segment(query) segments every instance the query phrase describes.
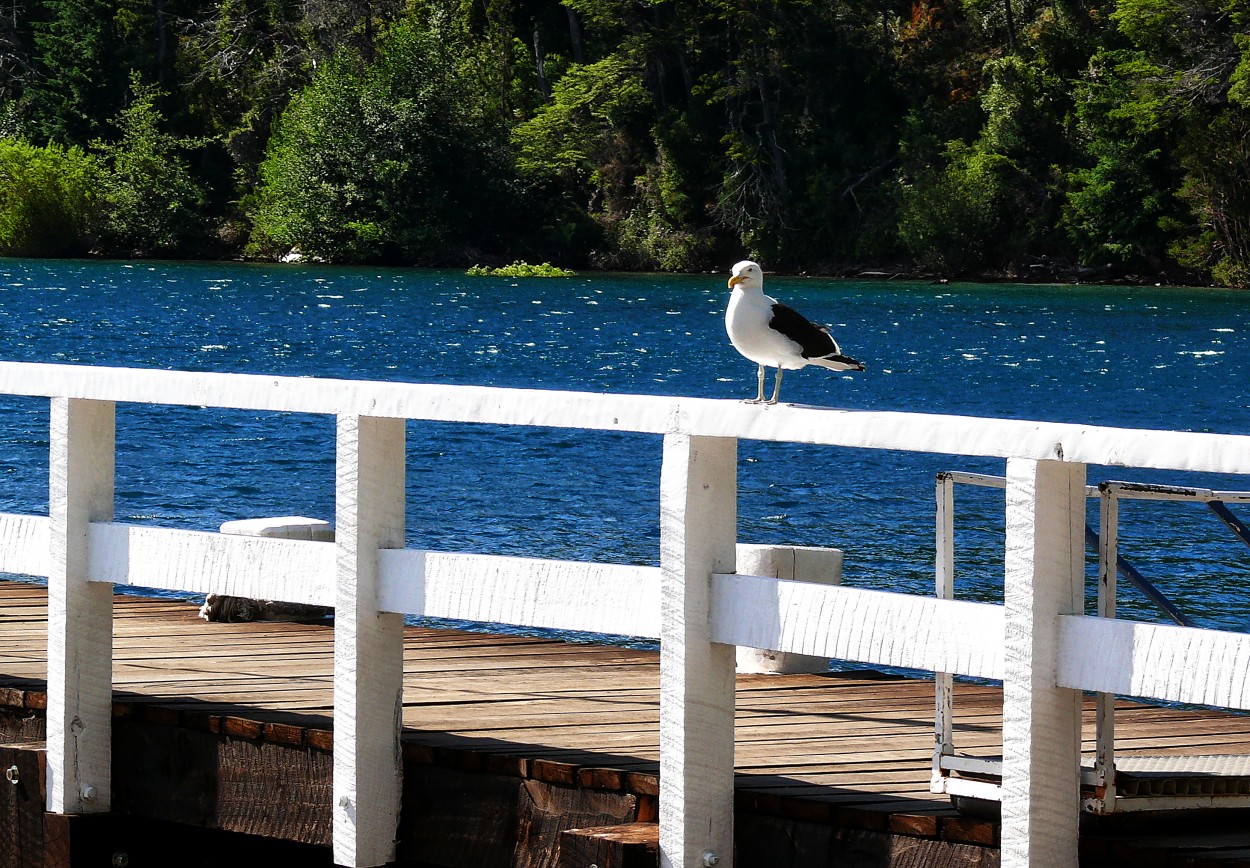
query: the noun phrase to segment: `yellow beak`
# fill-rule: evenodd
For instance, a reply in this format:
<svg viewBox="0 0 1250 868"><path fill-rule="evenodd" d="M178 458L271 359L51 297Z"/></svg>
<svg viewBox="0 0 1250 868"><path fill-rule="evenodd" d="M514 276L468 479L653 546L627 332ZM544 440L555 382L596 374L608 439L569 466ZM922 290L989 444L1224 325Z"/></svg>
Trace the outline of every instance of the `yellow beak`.
<svg viewBox="0 0 1250 868"><path fill-rule="evenodd" d="M728 283L728 287L732 289L740 283L744 282L746 278L741 275L735 275L729 279Z"/></svg>

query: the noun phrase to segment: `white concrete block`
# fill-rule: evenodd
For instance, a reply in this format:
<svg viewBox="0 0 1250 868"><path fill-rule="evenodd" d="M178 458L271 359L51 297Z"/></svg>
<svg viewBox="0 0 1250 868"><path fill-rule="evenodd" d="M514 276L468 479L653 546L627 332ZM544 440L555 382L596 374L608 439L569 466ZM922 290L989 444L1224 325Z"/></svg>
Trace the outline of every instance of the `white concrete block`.
<svg viewBox="0 0 1250 868"><path fill-rule="evenodd" d="M831 585L840 584L843 558L843 552L836 548L792 546L775 546L738 543L737 548L737 572L742 575L760 576ZM814 673L828 671L829 657L798 654L769 649L738 646L736 652L736 669L740 673L772 674Z"/></svg>
<svg viewBox="0 0 1250 868"><path fill-rule="evenodd" d="M308 540L334 542L334 524L328 521L300 516L281 516L227 521L220 525L220 533L227 534L274 538Z"/></svg>
<svg viewBox="0 0 1250 868"><path fill-rule="evenodd" d="M332 578L321 566L326 557L333 561L333 552L328 555L301 546L287 548L287 553L259 550L243 551L244 558L236 558L224 565L221 558L214 558L213 563L227 568L211 578L218 591L207 594L198 614L207 621L314 620L332 613ZM229 536L243 536L255 539L334 543L334 525L328 521L300 516L280 516L228 521L220 525L220 533ZM246 583L273 588L271 593L244 593L224 589ZM231 550L218 544L215 549Z"/></svg>

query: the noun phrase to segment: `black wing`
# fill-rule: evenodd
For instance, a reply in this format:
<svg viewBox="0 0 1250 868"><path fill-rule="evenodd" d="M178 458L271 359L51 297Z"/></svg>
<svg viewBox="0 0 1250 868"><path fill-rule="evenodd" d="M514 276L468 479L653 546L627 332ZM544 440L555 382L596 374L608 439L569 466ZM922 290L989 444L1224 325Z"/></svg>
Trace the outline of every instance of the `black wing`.
<svg viewBox="0 0 1250 868"><path fill-rule="evenodd" d="M770 327L799 344L804 358L818 358L841 353L839 347L827 330L812 323L795 310L781 303L773 303L772 308L772 316Z"/></svg>

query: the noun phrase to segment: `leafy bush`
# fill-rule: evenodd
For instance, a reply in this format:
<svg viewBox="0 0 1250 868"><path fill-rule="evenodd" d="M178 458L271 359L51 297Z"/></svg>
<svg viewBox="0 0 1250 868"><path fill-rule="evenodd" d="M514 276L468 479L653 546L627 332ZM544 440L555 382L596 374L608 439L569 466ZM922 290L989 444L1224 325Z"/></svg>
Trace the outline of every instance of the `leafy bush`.
<svg viewBox="0 0 1250 868"><path fill-rule="evenodd" d="M92 158L77 147L65 148L52 144L45 147L36 147L21 139L0 139L0 254L8 256L32 256L55 257L83 255L90 248L90 231L96 209L94 189L99 170Z"/></svg>
<svg viewBox="0 0 1250 868"><path fill-rule="evenodd" d="M998 155L985 154L958 143L950 143L951 162L947 167L928 171L900 189L899 239L904 248L923 265L946 273L961 274L987 265L996 257L995 242L1001 239L1008 216L1010 182L1013 168L1007 159Z"/></svg>
<svg viewBox="0 0 1250 868"><path fill-rule="evenodd" d="M439 32L411 19L395 26L383 42L377 61L370 66L353 50L342 49L318 69L311 84L297 95L280 118L260 171L262 184L253 213L252 253L263 254L298 247L308 255L334 262L389 261L408 263L446 261L449 248L474 248L509 209L513 192L505 186L508 169L499 149L502 138L480 115L468 83L443 51Z"/></svg>
<svg viewBox="0 0 1250 868"><path fill-rule="evenodd" d="M476 265L469 268L466 274L473 276L491 276L521 278L535 277L546 278L575 276L575 272L555 266L547 262L537 265L533 265L519 260L506 266L493 268Z"/></svg>
<svg viewBox="0 0 1250 868"><path fill-rule="evenodd" d="M105 208L100 242L107 251L127 255L175 254L189 251L202 235L205 194L182 155L201 146L201 140L178 137L162 130L165 118L155 104L162 94L155 87L144 85L137 72L131 75L132 102L114 121L121 134L116 143L93 141L93 147L100 153L105 168L101 175L101 195Z"/></svg>

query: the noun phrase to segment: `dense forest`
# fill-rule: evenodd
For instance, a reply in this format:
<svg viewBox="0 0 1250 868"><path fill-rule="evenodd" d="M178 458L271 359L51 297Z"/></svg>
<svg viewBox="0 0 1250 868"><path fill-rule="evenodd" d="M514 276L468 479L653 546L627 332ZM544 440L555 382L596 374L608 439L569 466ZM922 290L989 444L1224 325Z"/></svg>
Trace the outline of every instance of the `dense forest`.
<svg viewBox="0 0 1250 868"><path fill-rule="evenodd" d="M0 9L0 254L274 258L291 250L328 262L455 265L528 259L578 267L683 270L721 267L749 253L777 270L847 273L892 269L956 276L1194 281L1250 286L1250 0L76 0L5 0Z"/></svg>

